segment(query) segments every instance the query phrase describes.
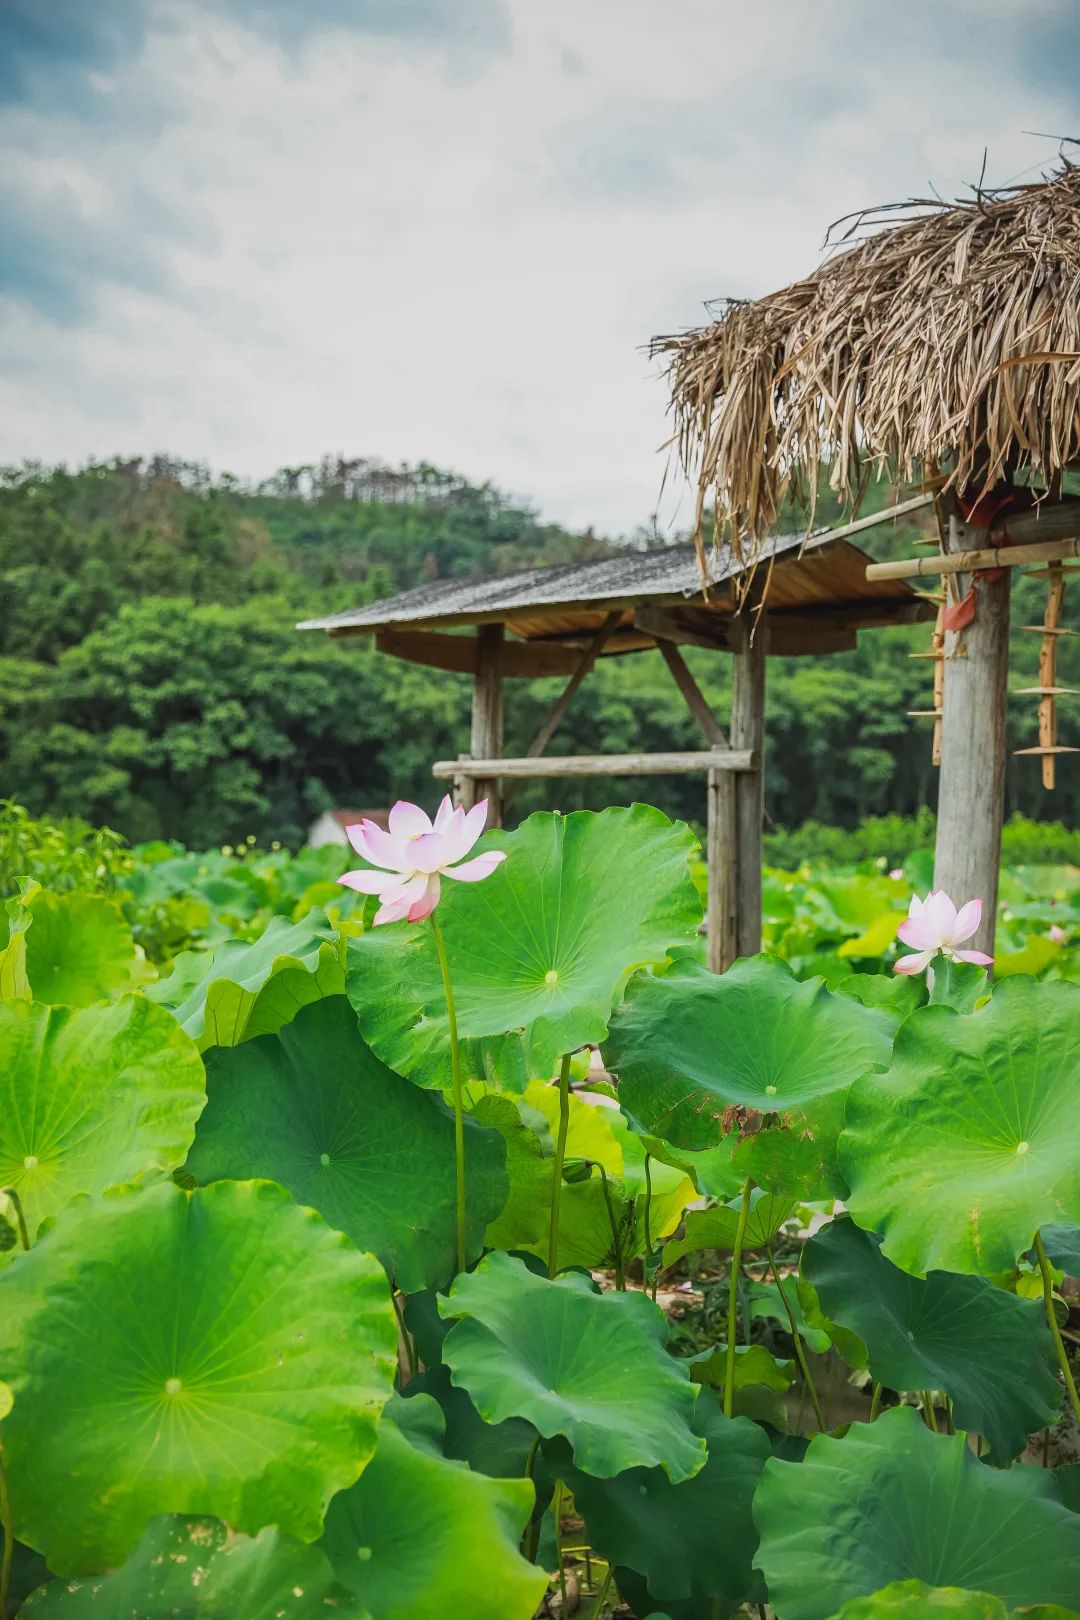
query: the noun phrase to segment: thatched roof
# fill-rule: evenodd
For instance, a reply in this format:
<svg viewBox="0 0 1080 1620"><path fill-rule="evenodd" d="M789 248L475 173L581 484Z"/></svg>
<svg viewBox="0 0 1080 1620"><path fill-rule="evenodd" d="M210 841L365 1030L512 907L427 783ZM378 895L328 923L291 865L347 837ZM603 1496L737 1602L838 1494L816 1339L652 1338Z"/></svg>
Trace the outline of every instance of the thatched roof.
<svg viewBox="0 0 1080 1620"><path fill-rule="evenodd" d="M718 320L698 330L655 340L651 348L668 362L678 449L689 474L699 482L697 534L711 491L720 523L751 550L776 520L787 490L813 509L819 466L828 462L832 487L854 506L870 460L906 481L920 481L938 467L958 489L992 486L1006 470L1029 468L1046 480L1080 457L1080 167L1066 163L1047 180L994 192L982 190L955 206L918 202L885 213L893 223L836 253L809 277L755 302L728 302ZM858 216L847 236L883 219L880 214Z"/></svg>

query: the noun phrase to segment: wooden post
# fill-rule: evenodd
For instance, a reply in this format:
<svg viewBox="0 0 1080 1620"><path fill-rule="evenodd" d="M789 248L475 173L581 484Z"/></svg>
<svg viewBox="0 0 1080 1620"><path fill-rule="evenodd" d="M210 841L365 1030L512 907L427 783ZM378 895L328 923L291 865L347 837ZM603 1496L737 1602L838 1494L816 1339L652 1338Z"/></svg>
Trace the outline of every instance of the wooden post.
<svg viewBox="0 0 1080 1620"><path fill-rule="evenodd" d="M501 622L477 626L477 667L473 691L470 752L473 759L495 759L501 757L503 736L502 665L504 627ZM498 778L475 778L461 777L460 800L468 809L485 797L489 802L488 826L500 826L502 817L501 786Z"/></svg>
<svg viewBox="0 0 1080 1620"><path fill-rule="evenodd" d="M762 843L764 816L764 737L765 667L769 626L763 611L757 611L761 592L751 591L738 618L732 622L733 673L730 739L732 749L752 749L757 759L756 769L737 776L734 786L736 839L734 875L737 955L755 955L761 948L762 914Z"/></svg>
<svg viewBox="0 0 1080 1620"><path fill-rule="evenodd" d="M706 921L707 964L710 970L718 973L726 970L737 957L735 869L736 826L735 821L735 779L732 773L713 768L707 772L707 820L706 843L707 881ZM658 647L687 705L711 748L727 748L727 739L675 643L659 640Z"/></svg>
<svg viewBox="0 0 1080 1620"><path fill-rule="evenodd" d="M934 887L947 892L957 905L978 897L983 901L982 925L967 946L993 954L1004 803L1006 751L1006 706L1012 569L1006 569L998 580L980 579L976 590L975 617L962 631L946 631L940 777ZM957 549L957 519L949 518L949 549ZM967 591L967 576L957 581L961 597Z"/></svg>

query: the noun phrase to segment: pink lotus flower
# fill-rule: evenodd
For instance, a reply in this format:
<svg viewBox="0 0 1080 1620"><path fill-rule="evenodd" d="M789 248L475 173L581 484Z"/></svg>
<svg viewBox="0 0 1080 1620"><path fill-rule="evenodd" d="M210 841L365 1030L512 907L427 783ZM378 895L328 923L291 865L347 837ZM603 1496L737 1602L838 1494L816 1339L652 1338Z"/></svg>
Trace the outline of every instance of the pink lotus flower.
<svg viewBox="0 0 1080 1620"><path fill-rule="evenodd" d="M904 874L902 868L892 868L888 873L888 875L891 880L897 881L902 879Z"/></svg>
<svg viewBox="0 0 1080 1620"><path fill-rule="evenodd" d="M894 965L894 971L906 974L917 974L927 969L935 956L942 954L951 960L990 966L993 959L984 953L972 950L961 950L956 948L975 933L979 926L982 914L982 899L970 900L958 910L944 890L929 893L924 901L912 896L908 916L898 927L898 939L913 947L914 953L900 958Z"/></svg>
<svg viewBox="0 0 1080 1620"><path fill-rule="evenodd" d="M489 876L505 858L505 851L491 851L463 861L484 830L489 803L485 799L467 812L461 807L454 808L448 794L442 800L433 822L419 806L399 800L391 810L386 832L368 819L344 829L354 849L377 870L365 868L347 872L337 881L361 893L378 895L383 902L374 919L375 925L406 919L415 923L429 916L439 901L441 876L464 882L478 882Z"/></svg>
<svg viewBox="0 0 1080 1620"><path fill-rule="evenodd" d="M1048 936L1051 942L1057 945L1064 945L1068 939L1068 933L1059 925L1055 923L1050 926L1048 932Z"/></svg>

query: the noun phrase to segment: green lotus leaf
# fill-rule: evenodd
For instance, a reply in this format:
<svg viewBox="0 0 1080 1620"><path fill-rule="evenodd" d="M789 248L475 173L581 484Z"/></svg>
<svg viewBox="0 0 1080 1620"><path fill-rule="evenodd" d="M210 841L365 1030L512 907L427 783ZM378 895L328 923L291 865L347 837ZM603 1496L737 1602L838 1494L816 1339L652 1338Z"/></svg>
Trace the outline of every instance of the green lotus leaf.
<svg viewBox="0 0 1080 1620"><path fill-rule="evenodd" d="M511 833L490 833L484 847L503 849L508 857L490 878L476 885L445 883L439 912L452 976L459 1025L471 1074L493 1076L506 1088L520 1089L530 1080L552 1076L562 1054L605 1036L614 1000L632 969L663 960L668 947L693 937L702 913L687 863L695 844L688 829L645 805L562 816L538 812ZM445 1088L450 1082L445 1002L431 927L405 924L369 930L349 943L348 990L366 1039L385 1063L423 1086ZM597 905L596 895L617 889L618 904Z"/></svg>
<svg viewBox="0 0 1080 1620"><path fill-rule="evenodd" d="M831 1339L827 1330L812 1323L807 1318L797 1281L793 1276L787 1276L780 1285L774 1281L749 1283L745 1295L751 1320L768 1319L777 1321L785 1332L790 1332L790 1319L785 1300L801 1337L814 1354L824 1354L830 1347Z"/></svg>
<svg viewBox="0 0 1080 1620"><path fill-rule="evenodd" d="M5 900L3 910L7 917L0 915L0 927L6 927L6 939L0 954L0 1000L20 999L29 1000L32 996L26 969L27 932L32 922L30 902L35 894L41 893L41 886L34 879L22 879L19 893Z"/></svg>
<svg viewBox="0 0 1080 1620"><path fill-rule="evenodd" d="M619 1100L645 1129L682 1148L703 1148L720 1141L726 1110L743 1108L763 1113L782 1113L846 1088L868 1069L888 1063L896 1017L828 992L820 981L797 981L786 963L760 956L740 961L724 975L715 975L683 957L661 976L640 975L632 980L603 1049L608 1066L619 1074Z"/></svg>
<svg viewBox="0 0 1080 1620"><path fill-rule="evenodd" d="M346 1589L338 1586L324 1553L269 1528L254 1538L232 1535L220 1520L167 1515L153 1520L130 1557L115 1572L88 1580L52 1580L36 1592L20 1613L35 1620L192 1620L316 1620L331 1613L342 1620L367 1620L367 1612Z"/></svg>
<svg viewBox="0 0 1080 1620"><path fill-rule="evenodd" d="M628 1567L645 1577L650 1595L659 1601L715 1596L735 1605L749 1596L754 1583L753 1565L757 1539L751 1513L753 1494L771 1447L763 1430L744 1417L726 1418L708 1390L699 1397L695 1427L707 1442L707 1463L692 1479L675 1485L661 1469L631 1468L611 1479L595 1479L574 1467L567 1448L560 1446L552 1464L572 1491L577 1511L583 1516L590 1545L611 1563Z"/></svg>
<svg viewBox="0 0 1080 1620"><path fill-rule="evenodd" d="M941 1006L915 1011L899 1029L889 1072L864 1076L849 1093L846 1129L840 1140L840 1163L852 1190L847 1206L858 1224L882 1234L884 1253L903 1269L920 1275L932 1269L989 1275L1010 1271L1044 1222L1080 1222L1080 1110L1075 1106L1080 1070L1080 986L1015 977L1001 984L985 1008L966 1016Z"/></svg>
<svg viewBox="0 0 1080 1620"><path fill-rule="evenodd" d="M788 1425L787 1395L797 1375L794 1361L775 1358L762 1344L736 1345L733 1402L734 1415L766 1423L777 1430L786 1432ZM688 1363L691 1379L715 1391L718 1399L722 1398L726 1382L726 1348L720 1346Z"/></svg>
<svg viewBox="0 0 1080 1620"><path fill-rule="evenodd" d="M78 1009L17 1001L0 1003L0 1185L12 1187L19 1195L32 1239L43 1221L81 1194L95 1194L135 1178L165 1175L184 1162L205 1097L202 1063L193 1044L167 1013L137 995Z"/></svg>
<svg viewBox="0 0 1080 1620"><path fill-rule="evenodd" d="M991 1463L1006 1464L1023 1450L1028 1435L1055 1421L1062 1399L1055 1351L1041 1302L1023 1300L979 1278L932 1270L923 1281L899 1269L881 1254L879 1238L840 1218L818 1232L803 1248L802 1270L816 1290L826 1317L857 1334L865 1346L871 1375L887 1387L901 1392L940 1388L951 1397L958 1426L986 1437Z"/></svg>
<svg viewBox="0 0 1080 1620"><path fill-rule="evenodd" d="M667 1268L685 1255L705 1249L734 1250L741 1207L741 1197L705 1210L693 1210L685 1217L684 1238L665 1244L662 1264ZM743 1244L744 1250L762 1249L769 1244L796 1208L793 1201L778 1197L756 1188L750 1194L750 1206Z"/></svg>
<svg viewBox="0 0 1080 1620"><path fill-rule="evenodd" d="M168 1007L202 1051L211 1046L234 1046L258 1036L277 1032L303 1005L343 991L344 977L339 943L323 912L315 908L298 923L275 917L255 943L230 940L211 953L183 953L177 960L172 975L149 989L150 996Z"/></svg>
<svg viewBox="0 0 1080 1620"><path fill-rule="evenodd" d="M30 905L32 924L25 933L25 971L34 1000L53 1005L81 1006L122 996L154 977L154 971L134 942L132 930L115 904L104 897L76 891L58 895L43 890L34 895Z"/></svg>
<svg viewBox="0 0 1080 1620"><path fill-rule="evenodd" d="M185 1168L202 1184L228 1179L266 1178L284 1184L299 1203L313 1207L363 1249L374 1252L404 1292L446 1284L454 1271L455 1223L454 1120L439 1098L424 1093L381 1063L360 1038L355 1014L343 995L307 1005L276 1034L207 1052L207 1105ZM469 1259L477 1257L483 1248L485 1227L502 1209L508 1190L502 1137L466 1118L465 1127Z"/></svg>
<svg viewBox="0 0 1080 1620"><path fill-rule="evenodd" d="M893 1014L899 1022L926 1000L925 984L920 977L875 972L871 973L854 973L838 981L833 987L835 992L855 1000L866 1006L873 1007ZM895 936L895 916L893 932Z"/></svg>
<svg viewBox="0 0 1080 1620"><path fill-rule="evenodd" d="M249 1535L272 1523L305 1541L317 1537L329 1496L355 1481L373 1451L377 1416L390 1391L396 1364L396 1323L384 1273L377 1263L270 1182L220 1183L188 1194L169 1182L139 1191L125 1187L68 1209L0 1277L0 1374L12 1387L16 1403L2 1430L17 1536L42 1552L58 1575L86 1575L124 1562L149 1519L164 1512L214 1515Z"/></svg>
<svg viewBox="0 0 1080 1620"><path fill-rule="evenodd" d="M778 1123L766 1125L734 1140L730 1164L742 1183L748 1178L776 1196L806 1202L846 1197L848 1189L837 1162L837 1144L845 1122L846 1092L841 1090L785 1112Z"/></svg>
<svg viewBox="0 0 1080 1620"><path fill-rule="evenodd" d="M422 1394L392 1401L381 1420L375 1455L357 1483L331 1501L320 1545L340 1582L358 1595L375 1620L428 1620L435 1615L469 1615L471 1620L531 1620L547 1585L546 1574L521 1556L518 1545L533 1508L534 1490L530 1479L492 1479L442 1455L443 1415L432 1398Z"/></svg>
<svg viewBox="0 0 1080 1620"><path fill-rule="evenodd" d="M1080 1519L1059 1503L1049 1473L1036 1468L991 1469L975 1460L963 1435L933 1435L911 1407L898 1407L881 1415L874 1424L852 1424L843 1440L822 1434L812 1439L801 1464L772 1459L766 1464L755 1500L754 1515L761 1538L757 1561L767 1580L772 1607L787 1620L826 1620L847 1602L909 1578L991 1594L1010 1604L1058 1603L1074 1607L1080 1600Z"/></svg>
<svg viewBox="0 0 1080 1620"><path fill-rule="evenodd" d="M934 1620L939 1616L944 1620L1002 1620L1076 1620L1075 1612L1056 1605L1037 1605L1009 1611L999 1599L989 1594L967 1591L955 1587L933 1588L918 1580L895 1582L869 1597L852 1599L832 1620Z"/></svg>
<svg viewBox="0 0 1080 1620"><path fill-rule="evenodd" d="M738 1173L732 1166L732 1142L725 1137L717 1146L698 1151L676 1150L660 1138L639 1132L645 1146L653 1158L682 1170L692 1178L699 1193L704 1196L725 1200L739 1194L746 1177Z"/></svg>
<svg viewBox="0 0 1080 1620"><path fill-rule="evenodd" d="M567 1162L581 1161L581 1176L561 1186L558 1267L601 1268L615 1265L615 1242L624 1263L643 1254L674 1230L696 1190L684 1171L653 1159L646 1179L644 1144L617 1109L584 1103L571 1094L566 1149ZM489 1246L532 1253L546 1259L548 1252L555 1144L551 1126L557 1127L558 1089L534 1082L514 1106L508 1098L489 1096L480 1101L473 1117L494 1124L505 1136L511 1191L501 1215L487 1231Z"/></svg>
<svg viewBox="0 0 1080 1620"><path fill-rule="evenodd" d="M705 1462L704 1442L691 1431L695 1395L686 1370L664 1350L669 1326L662 1312L642 1294L594 1292L586 1278L574 1272L550 1281L531 1272L523 1262L498 1251L485 1257L472 1273L460 1275L439 1307L444 1317L457 1319L443 1343L443 1355L455 1384L466 1389L484 1420L496 1424L510 1417L526 1417L546 1439L562 1434L573 1447L577 1466L602 1479L634 1466L662 1467L674 1482L692 1477Z"/></svg>
<svg viewBox="0 0 1080 1620"><path fill-rule="evenodd" d="M1041 1228L1041 1235L1047 1256L1051 1263L1071 1277L1080 1278L1080 1225L1050 1224Z"/></svg>

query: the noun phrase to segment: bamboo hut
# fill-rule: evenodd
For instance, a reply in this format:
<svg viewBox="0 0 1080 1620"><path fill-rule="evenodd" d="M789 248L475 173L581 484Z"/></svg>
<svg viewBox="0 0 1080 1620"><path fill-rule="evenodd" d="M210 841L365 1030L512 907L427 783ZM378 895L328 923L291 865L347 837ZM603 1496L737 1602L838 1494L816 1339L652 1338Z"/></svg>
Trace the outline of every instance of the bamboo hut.
<svg viewBox="0 0 1080 1620"><path fill-rule="evenodd" d="M1014 567L1037 563L1048 582L1037 695L1040 761L1045 785L1052 785L1056 743L1054 656L1058 636L1070 633L1061 616L1067 558L1080 554L1080 501L1067 494L1063 475L1080 463L1080 168L1066 161L1039 183L975 193L954 205L919 201L853 218L833 254L808 277L755 302L728 301L708 326L653 341L670 379L677 451L697 487L697 545L709 506L715 509L716 531L750 569L790 493L812 508L823 466L836 493L855 510L868 477L888 473L933 494L938 533L937 554L868 566L871 580L933 575L945 588L932 655L938 660L941 755L935 884L961 899L982 895L985 919L977 944L992 951L1004 794L1006 694L1011 582Z"/></svg>

